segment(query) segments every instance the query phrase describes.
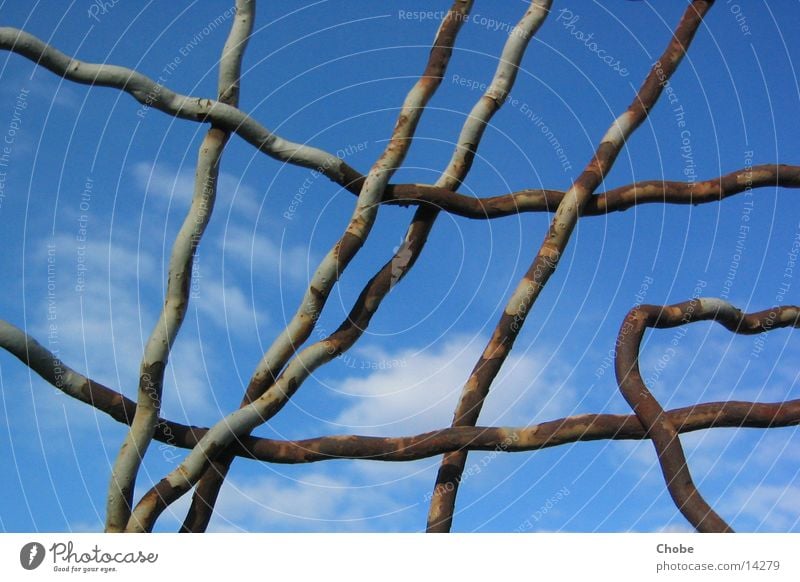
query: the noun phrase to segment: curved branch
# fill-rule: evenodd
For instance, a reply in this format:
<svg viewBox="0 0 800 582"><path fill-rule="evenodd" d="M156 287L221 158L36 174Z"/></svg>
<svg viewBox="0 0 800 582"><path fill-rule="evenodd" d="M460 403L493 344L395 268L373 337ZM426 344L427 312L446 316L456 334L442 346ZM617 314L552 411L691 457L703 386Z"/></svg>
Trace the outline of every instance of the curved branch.
<svg viewBox="0 0 800 582"><path fill-rule="evenodd" d="M230 414L216 425L178 467L147 492L137 505L129 522L129 531L150 531L155 521L165 507L185 493L203 474L211 461L224 451L236 438L250 432L282 407L310 372L300 357L292 361L281 376L275 379L277 374L300 345L308 339L331 290L345 269L364 243L375 221L379 204L389 180L404 159L412 142L416 128L427 103L441 83L458 33L472 4L472 0L456 0L443 20L437 32L425 70L405 98L387 147L372 167L363 183L354 212L343 235L320 263L295 315L264 355L251 379L250 385L271 386L258 399ZM311 346L316 358L323 347Z"/></svg>
<svg viewBox="0 0 800 582"><path fill-rule="evenodd" d="M248 436L233 445L232 449L237 457L273 463L298 464L340 459L356 459L391 462L413 461L459 450L474 450L508 452L528 452L583 441L608 440L641 440L649 438L636 415L582 414L522 428L484 427L452 427L407 437L374 437L354 435L327 436L293 441L284 441ZM66 394L93 407L121 423L128 425L135 414L136 403L117 392L73 370L35 340L14 326L0 320L0 346L16 357L46 381ZM732 401L699 404L666 412L666 416L679 433L723 427L774 428L800 425L800 399L776 403L761 403ZM209 429L159 419L154 438L167 445L188 449L194 448Z"/></svg>
<svg viewBox="0 0 800 582"><path fill-rule="evenodd" d="M406 437L374 437L353 435L329 436L293 441L274 441L259 439L247 449L258 459L276 463L305 463L341 459L355 459L391 462L413 461L455 451L529 452L577 442L604 440L642 440L650 438L635 415L583 414L554 420L523 428L505 427L452 427ZM738 401L706 403L665 412L680 434L714 428L774 428L800 425L800 399L774 403L761 403Z"/></svg>
<svg viewBox="0 0 800 582"><path fill-rule="evenodd" d="M219 128L237 135L267 155L279 161L316 170L346 189L358 191L355 186L365 178L338 157L317 148L291 142L275 134L242 111L228 103L234 92L225 93L218 101L209 99L182 95L132 69L114 65L87 63L70 57L25 31L9 27L0 27L0 49L17 53L67 80L82 84L114 88L126 92L144 106L142 113L151 107L178 118L201 122L209 122ZM234 56L223 54L222 66L226 59Z"/></svg>
<svg viewBox="0 0 800 582"><path fill-rule="evenodd" d="M678 508L697 530L703 532L732 532L731 528L705 501L694 484L678 436L679 431L645 384L639 370L639 353L642 339L646 328L670 328L698 321L714 320L736 334L757 334L784 327L800 327L800 308L793 306L780 307L746 315L722 299L702 298L680 304L668 306L643 305L630 311L623 322L617 341L616 375L620 390L645 428L656 450L669 492Z"/></svg>
<svg viewBox="0 0 800 582"><path fill-rule="evenodd" d="M425 205L417 210L405 235L403 242L394 254L366 284L346 319L333 334L309 347L296 356L297 369L307 373L318 368L352 347L365 331L387 294L412 268L422 251L439 212L437 208ZM449 191L458 187L468 173L484 131L495 112L499 109L512 88L525 48L546 17L551 0L533 1L506 43L493 79L485 93L478 101L465 121L450 161L433 188ZM205 531L220 489L234 457L229 451L212 462L197 484L190 509L181 531ZM251 382L242 405L259 398L267 387ZM288 400L291 394L282 394L280 398L265 415L264 420L276 413ZM302 384L304 378L297 378L294 391ZM291 382L284 373L279 380Z"/></svg>
<svg viewBox="0 0 800 582"><path fill-rule="evenodd" d="M711 4L711 0L693 0L686 10L660 60L655 63L628 109L614 122L601 140L593 158L565 195L557 209L548 232L535 258L507 304L489 342L463 387L454 415L453 427L475 425L491 385L510 352L524 322L541 291L555 271L568 243L579 216L611 168L629 136L639 127L659 98L666 82L677 68ZM435 483L428 515L427 532L450 532L459 483L466 463L467 452L445 454Z"/></svg>
<svg viewBox="0 0 800 582"><path fill-rule="evenodd" d="M295 143L281 138L224 99L217 101L178 94L165 86L134 70L120 66L88 63L69 57L27 32L12 27L0 27L0 49L11 51L39 64L65 79L82 84L109 87L125 91L146 107L152 107L173 116L194 121L208 121L237 135L271 157L280 161L316 170L355 195L360 193L365 176L339 158L320 149ZM768 186L799 187L800 178L798 166L763 165L692 185L687 183L654 181L642 182L615 189L592 199L583 210L582 216L594 216L627 209L636 204L663 202L678 204L698 204L720 200L744 190L748 172L752 174L752 187ZM493 197L477 198L425 184L394 184L387 187L383 202L391 204L434 204L442 210L473 219L495 218L526 212L553 212L563 198L563 191L530 189Z"/></svg>
<svg viewBox="0 0 800 582"><path fill-rule="evenodd" d="M170 258L165 302L159 317L146 343L140 366L138 405L129 431L121 446L112 470L107 501L106 532L121 532L126 528L130 517L133 493L139 468L159 422L164 376L171 348L184 320L190 297L190 284L195 253L211 217L215 203L220 160L231 133L212 125L199 148L193 195L190 207L173 245ZM218 98L235 107L238 103L239 81L244 52L253 27L255 15L255 4L253 0L236 0L236 14L220 60L218 82Z"/></svg>
<svg viewBox="0 0 800 582"><path fill-rule="evenodd" d="M751 189L773 186L792 188L800 188L800 166L779 164L765 164L738 170L719 177L694 183L658 180L637 182L609 190L591 197L581 212L581 216L602 216L613 212L624 211L637 205L659 203L686 205L696 205L720 201ZM478 198L435 186L422 184L396 184L388 187L382 203L393 205L431 205L443 211L470 219L492 219L530 212L554 212L566 195L563 191L540 189L528 189L502 195Z"/></svg>

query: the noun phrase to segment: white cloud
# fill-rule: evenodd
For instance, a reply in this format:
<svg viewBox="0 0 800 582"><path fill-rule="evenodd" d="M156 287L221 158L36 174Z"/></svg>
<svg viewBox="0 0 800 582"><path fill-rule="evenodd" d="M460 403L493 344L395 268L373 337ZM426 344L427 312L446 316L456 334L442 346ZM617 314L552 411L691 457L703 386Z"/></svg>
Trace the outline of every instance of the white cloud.
<svg viewBox="0 0 800 582"><path fill-rule="evenodd" d="M463 385L486 344L484 336L453 336L433 349L419 350L406 349L393 354L370 352L375 361L389 363L389 369L372 371L365 376L353 376L337 382L333 386L346 401L346 409L333 420L339 432L355 432L379 435L411 434L449 426ZM479 425L525 425L560 417L571 412L575 402L575 391L564 381L570 375L556 362L547 362L537 355L523 354L516 355L512 353L491 389L480 417Z"/></svg>
<svg viewBox="0 0 800 582"><path fill-rule="evenodd" d="M135 241L115 230L115 242L90 238L81 250L84 267L82 287L78 287L78 243L74 238L64 235L55 238L57 287L55 320L47 320L47 300L44 294L30 333L46 346L53 350L70 366L96 380L135 398L143 345L155 324L161 304L160 294L163 275L155 260L146 254L136 252ZM165 379L164 408L171 411L180 410L189 417L209 411L210 391L195 334L182 333L173 347ZM48 343L48 325L57 324L57 343ZM56 414L62 415L60 400L50 400ZM93 415L86 415L87 422L94 426ZM236 301L236 318L240 310Z"/></svg>
<svg viewBox="0 0 800 582"><path fill-rule="evenodd" d="M36 322L31 331L46 346L59 349L59 355L69 364L79 370L84 371L99 381L114 386L134 382L138 371L138 361L130 356L141 352L141 325L152 320L153 315L148 305L140 301L138 286L160 280L154 261L146 255L135 252L135 243L119 236L114 243L90 237L82 250L74 237L62 235L54 238L56 286L54 320L47 319L48 308L46 295L42 288L41 302L32 319ZM49 345L45 341L50 323L57 326L57 342Z"/></svg>
<svg viewBox="0 0 800 582"><path fill-rule="evenodd" d="M386 529L386 524L376 525L382 518L403 512L407 507L391 493L391 487L360 486L349 471L336 472L316 469L303 474L302 478L296 480L285 476L275 475L248 479L244 482L237 479L229 479L221 492L210 531L239 531L239 527L251 530L272 530L285 528L294 531L364 531L376 529Z"/></svg>
<svg viewBox="0 0 800 582"><path fill-rule="evenodd" d="M277 277L281 282L305 283L310 279L318 263L307 247L299 245L284 245L283 241L275 242L273 238L245 227L229 225L220 244L224 257L233 259L235 263L249 273L268 278L272 284L278 284Z"/></svg>
<svg viewBox="0 0 800 582"><path fill-rule="evenodd" d="M263 325L268 321L267 314L257 310L251 297L247 297L243 291L239 288L215 279L207 279L201 276L197 286L197 292L190 305L194 305L199 311L221 329L234 328L236 334L242 334L245 329L255 329L258 324Z"/></svg>
<svg viewBox="0 0 800 582"><path fill-rule="evenodd" d="M158 162L138 162L133 165L131 170L141 189L145 190L148 196L155 196L156 200L169 201L187 208L193 195L195 178L194 157L185 166L178 168L166 163ZM240 177L224 171L219 174L215 207L215 214L224 215L231 209L247 217L255 217L259 212L258 193L254 188L242 182Z"/></svg>
<svg viewBox="0 0 800 582"><path fill-rule="evenodd" d="M665 533L695 533L696 531L691 525L687 524L675 523L671 523L658 528L656 532Z"/></svg>
<svg viewBox="0 0 800 582"><path fill-rule="evenodd" d="M772 485L760 484L753 487L740 487L721 503L727 513L737 518L745 517L755 522L755 531L776 531L780 532L795 531L800 523L800 485Z"/></svg>
<svg viewBox="0 0 800 582"><path fill-rule="evenodd" d="M183 341L178 341L174 345L169 358L168 369L165 375L164 395L162 403L163 416L182 422L190 422L198 424L215 422L219 419L220 411L214 403L214 397L212 393L213 380L208 375L209 368L213 367L213 362L204 361L204 355L199 349L197 338L183 336Z"/></svg>

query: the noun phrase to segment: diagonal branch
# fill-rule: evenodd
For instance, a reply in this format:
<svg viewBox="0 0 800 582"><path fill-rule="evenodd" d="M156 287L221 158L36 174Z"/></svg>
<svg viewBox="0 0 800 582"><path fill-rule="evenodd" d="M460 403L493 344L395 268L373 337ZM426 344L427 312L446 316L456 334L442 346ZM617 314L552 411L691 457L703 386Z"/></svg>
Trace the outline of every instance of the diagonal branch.
<svg viewBox="0 0 800 582"><path fill-rule="evenodd" d="M800 327L800 308L793 306L778 307L757 313L745 314L723 300L710 298L702 298L679 304L668 306L643 305L630 311L624 320L617 339L616 375L620 390L645 428L657 452L668 490L678 508L698 531L720 533L734 531L705 501L694 484L678 436L679 430L644 383L639 370L639 353L642 339L646 328L671 328L698 321L714 320L736 334L757 334L784 327Z"/></svg>
<svg viewBox="0 0 800 582"><path fill-rule="evenodd" d="M438 214L438 209L427 206L418 209L398 250L367 283L346 319L332 335L308 347L295 357L296 369L306 375L352 347L365 331L389 291L410 271L423 249ZM504 102L513 85L521 59L530 40L544 20L549 10L550 0L540 0L532 2L506 43L493 79L485 93L478 101L465 121L454 152L448 165L433 187L448 191L456 188L467 175L488 122ZM190 509L181 531L204 531L208 525L219 490L234 458L231 452L213 461L197 485ZM265 414L266 419L278 412L291 396L289 392L279 392L278 397ZM250 383L243 405L261 396L267 386ZM288 368L279 380L292 383ZM296 377L293 390L298 389L305 377Z"/></svg>
<svg viewBox="0 0 800 582"><path fill-rule="evenodd" d="M179 94L135 70L115 65L88 63L70 57L25 31L9 27L0 27L0 49L17 53L67 80L82 84L114 88L126 92L147 108L152 107L174 117L200 122L210 122L213 126L237 135L267 155L279 161L316 170L343 187L352 191L364 177L338 157L317 148L291 142L275 134L232 104L231 98L239 89L228 90L218 101ZM220 65L228 68L224 56Z"/></svg>
<svg viewBox="0 0 800 582"><path fill-rule="evenodd" d="M472 4L472 0L456 0L439 26L424 73L406 96L387 147L372 167L363 183L354 212L343 235L318 266L296 314L269 348L258 365L250 383L269 386L287 360L309 336L330 292L344 270L363 245L374 223L381 198L392 175L401 164L410 147L418 123L427 103L441 83L458 33ZM297 358L263 395L250 404L229 415L217 424L179 466L145 495L134 510L127 531L150 531L156 519L167 505L181 496L202 476L211 460L221 453L240 435L247 434L271 415L272 409L288 399L310 372Z"/></svg>
<svg viewBox="0 0 800 582"><path fill-rule="evenodd" d="M130 516L133 493L139 468L159 422L164 376L171 348L185 317L190 295L189 291L194 255L210 219L215 202L220 160L230 132L212 125L199 148L192 202L172 248L170 260L165 302L158 320L147 341L141 361L137 408L129 431L121 446L112 470L107 501L106 532L120 532L124 530ZM255 16L255 4L253 0L236 0L236 14L219 63L218 95L220 99L234 106L238 105L239 85L243 55L252 30Z"/></svg>
<svg viewBox="0 0 800 582"><path fill-rule="evenodd" d="M579 217L595 191L609 171L629 136L644 121L660 95L666 82L675 71L712 2L707 0L694 0L686 10L665 52L652 68L627 111L618 117L602 139L593 158L565 195L558 207L546 237L528 270L509 300L488 344L464 386L454 414L453 426L468 426L476 424L485 398L494 379L505 361L529 312L544 286L555 271ZM445 455L438 473L429 509L427 532L448 532L451 527L458 487L466 462L467 452L458 452Z"/></svg>

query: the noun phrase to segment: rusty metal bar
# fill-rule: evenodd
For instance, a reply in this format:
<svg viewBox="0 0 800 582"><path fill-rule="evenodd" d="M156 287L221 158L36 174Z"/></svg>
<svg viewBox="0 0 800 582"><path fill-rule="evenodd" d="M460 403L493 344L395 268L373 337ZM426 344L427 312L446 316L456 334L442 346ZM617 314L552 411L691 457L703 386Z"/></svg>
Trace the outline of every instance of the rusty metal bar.
<svg viewBox="0 0 800 582"><path fill-rule="evenodd" d="M591 161L566 193L557 210L543 242L531 265L507 304L489 342L464 386L454 414L453 426L468 426L476 424L484 401L493 381L509 354L524 322L544 286L555 271L581 213L613 165L626 140L645 119L661 94L666 82L676 70L713 1L694 0L685 11L665 51L650 71L628 109L616 119L602 139ZM428 515L427 531L441 533L450 531L458 488L468 455L462 451L445 455L435 482Z"/></svg>
<svg viewBox="0 0 800 582"><path fill-rule="evenodd" d="M734 531L705 501L693 482L678 435L678 429L645 384L639 371L639 349L646 328L671 328L699 321L714 320L736 334L755 334L785 327L800 327L800 308L793 306L778 307L757 313L745 314L721 299L701 298L679 304L668 306L643 305L630 311L624 320L617 339L616 375L620 390L640 420L655 448L669 492L678 508L698 531L719 533Z"/></svg>

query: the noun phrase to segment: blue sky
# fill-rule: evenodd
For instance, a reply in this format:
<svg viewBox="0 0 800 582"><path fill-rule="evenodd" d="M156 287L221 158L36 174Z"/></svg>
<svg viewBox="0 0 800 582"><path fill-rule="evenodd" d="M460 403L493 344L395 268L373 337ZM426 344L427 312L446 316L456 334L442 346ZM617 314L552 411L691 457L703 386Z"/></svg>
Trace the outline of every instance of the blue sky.
<svg viewBox="0 0 800 582"><path fill-rule="evenodd" d="M65 363L133 397L142 349L161 305L169 250L189 202L197 149L206 127L149 110L115 90L73 85L15 55L1 54L0 129L7 137L18 100L25 101L13 137L0 213L4 279L0 316L47 342L47 245L55 245L57 346ZM483 425L523 425L582 412L629 412L604 361L624 316L637 300L664 305L702 296L722 296L748 312L773 306L783 287L783 303L796 303L800 283L784 274L800 229L800 215L793 191L765 187L719 204L693 207L649 205L580 221L562 263L532 312L480 418ZM550 221L545 214L528 214L485 222L441 215L418 265L388 296L364 337L349 354L314 373L286 408L257 434L288 439L334 434L406 435L449 425L460 389L517 282L527 268ZM235 407L259 357L293 312L317 263L346 226L355 198L309 170L278 164L234 136L225 150L217 207L199 251L192 303L168 369L163 414L175 420L207 426ZM405 94L422 71L439 20L407 16L417 10L446 10L448 2L321 2L261 3L243 71L241 108L281 135L340 154L362 173L381 154ZM526 188L567 189L614 118L623 111L666 42L686 3L612 1L555 3L553 12L529 48L510 100L491 122L463 191L481 197ZM746 3L717 1L672 83L675 102L661 101L624 150L605 184L610 188L638 180L708 178L756 163L797 163L800 37L788 33L800 10L796 2ZM668 497L650 443L580 443L535 453L470 455L453 531L682 531L689 528ZM5 353L0 353L2 409L0 531L93 531L101 529L109 469L124 434L124 427L57 392ZM210 529L217 531L421 531L439 457L405 464L333 461L297 467L235 462ZM102 12L91 2L0 3L2 24L23 28L82 60L131 66L184 94L214 96L217 60L231 20L210 31L208 27L231 3L117 3ZM675 330L649 332L641 356L642 371L666 408L724 399L775 401L799 397L797 335L785 330L770 332L763 352L754 353L754 337L734 336L710 322L687 327L663 366ZM693 474L704 495L737 530L800 531L800 458L795 427L765 431L721 429L683 436ZM477 2L461 33L446 76L423 117L414 144L393 181L433 183L448 161L462 122L481 92L472 86L490 81L508 29L524 12L527 2ZM333 292L312 340L337 327L365 283L399 243L414 209L383 207L370 239ZM154 442L136 486L140 493L174 467L182 452ZM570 32L577 28L620 62L616 71ZM159 530L175 531L187 506L184 499L160 521ZM567 157L560 160L541 125L550 127ZM77 240L85 228L86 250Z"/></svg>

